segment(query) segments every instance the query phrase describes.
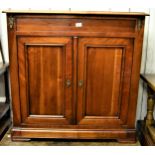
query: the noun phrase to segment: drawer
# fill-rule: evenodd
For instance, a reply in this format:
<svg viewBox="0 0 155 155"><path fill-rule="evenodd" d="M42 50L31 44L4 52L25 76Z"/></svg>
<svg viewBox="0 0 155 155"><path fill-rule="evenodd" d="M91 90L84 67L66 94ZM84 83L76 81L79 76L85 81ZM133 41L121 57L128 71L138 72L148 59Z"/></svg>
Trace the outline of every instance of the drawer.
<svg viewBox="0 0 155 155"><path fill-rule="evenodd" d="M22 32L38 32L42 31L59 32L65 32L73 33L71 32L86 33L131 33L135 32L136 28L136 19L134 18L122 18L108 17L92 18L87 17L83 18L77 17L68 17L68 19L65 15L65 18L57 16L53 17L52 16L42 17L33 16L31 17L27 17L21 16L23 17L17 17L16 22L17 25L16 26L17 31Z"/></svg>

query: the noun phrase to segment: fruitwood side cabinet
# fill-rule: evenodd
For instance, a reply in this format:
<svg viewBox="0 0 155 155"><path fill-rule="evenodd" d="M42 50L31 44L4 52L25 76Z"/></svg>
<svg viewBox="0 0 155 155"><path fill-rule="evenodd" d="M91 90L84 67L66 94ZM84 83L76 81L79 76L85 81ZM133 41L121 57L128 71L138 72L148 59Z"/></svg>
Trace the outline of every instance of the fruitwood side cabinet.
<svg viewBox="0 0 155 155"><path fill-rule="evenodd" d="M28 140L32 138L57 138L80 139L115 139L121 142L135 142L135 117L141 57L144 27L145 13L89 12L42 12L32 11L28 12L22 11L6 11L7 15L8 28L9 48L11 83L12 99L13 117L12 140Z"/></svg>

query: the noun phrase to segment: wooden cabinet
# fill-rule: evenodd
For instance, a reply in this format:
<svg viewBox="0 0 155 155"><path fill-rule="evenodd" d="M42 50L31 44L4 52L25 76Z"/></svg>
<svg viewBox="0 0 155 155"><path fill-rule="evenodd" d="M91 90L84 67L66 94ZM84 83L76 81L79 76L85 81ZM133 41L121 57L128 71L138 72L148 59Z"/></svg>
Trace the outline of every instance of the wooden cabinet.
<svg viewBox="0 0 155 155"><path fill-rule="evenodd" d="M119 141L135 141L135 118L141 54L143 37L145 13L123 13L85 12L30 12L28 13L24 12L8 11L7 13L9 40L10 66L11 78L11 85L13 105L13 117L12 140L27 140L33 138L63 138L86 139L115 139Z"/></svg>

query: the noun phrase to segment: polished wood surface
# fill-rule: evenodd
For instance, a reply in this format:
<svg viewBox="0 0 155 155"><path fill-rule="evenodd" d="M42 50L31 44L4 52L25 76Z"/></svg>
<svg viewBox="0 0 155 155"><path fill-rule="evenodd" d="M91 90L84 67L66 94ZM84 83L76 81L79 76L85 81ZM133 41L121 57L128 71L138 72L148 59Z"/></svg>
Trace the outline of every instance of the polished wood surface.
<svg viewBox="0 0 155 155"><path fill-rule="evenodd" d="M84 32L91 33L111 33L111 25L115 25L116 26L112 29L114 34L115 33L119 32L120 33L125 32L132 33L136 31L136 19L126 19L118 18L118 19L111 17L107 21L107 17L102 18L100 17L96 18L92 17L86 17L80 16L76 17L72 15L73 16L65 16L65 17L62 15L58 16L54 16L52 15L51 17L47 16L46 18L42 16L38 16L38 17L34 19L33 16L26 16L28 17L23 19L22 16L18 18L17 19L17 25L16 30L19 32L33 32L42 31L40 32L48 31L56 33L57 32L62 33L66 31L70 33L76 33L78 29L78 33L86 33ZM36 25L41 25L38 27L36 27ZM82 24L80 25L77 24ZM92 23L93 21L93 25ZM120 26L121 24L121 28Z"/></svg>
<svg viewBox="0 0 155 155"><path fill-rule="evenodd" d="M13 118L14 122L12 132L12 140L36 138L58 138L89 139L115 139L121 142L134 142L136 138L135 135L135 118L140 66L145 14L103 14L97 15L94 13L87 15L87 13L79 14L81 13L57 13L59 14L33 13L29 14L20 12L16 13L8 12L7 16L9 37L9 49L12 97L13 101Z"/></svg>
<svg viewBox="0 0 155 155"><path fill-rule="evenodd" d="M75 14L80 14L85 15L83 14L90 15L88 14L93 15L115 15L113 16L117 15L128 16L128 15L137 16L149 16L149 14L142 12L119 12L103 11L67 11L63 10L65 11L58 10L60 11L56 10L6 10L2 12L5 13L11 13L18 14L23 13L30 14L34 13L32 14L72 14L70 15Z"/></svg>
<svg viewBox="0 0 155 155"><path fill-rule="evenodd" d="M128 109L127 107L128 103L126 102L129 98L129 91L130 87L129 84L124 85L123 82L129 83L131 77L126 75L132 73L129 66L133 65L131 59L127 59L132 56L132 49L131 51L133 45L131 44L132 40L125 39L105 38L84 38L79 40L78 69L78 81L83 80L83 84L82 88L79 88L78 93L78 111L79 117L78 119L80 124L90 124L95 125L100 124L104 126L109 127L115 126L120 127L121 122L125 117L123 113L127 113ZM119 109L122 107L120 100L124 101L123 109ZM124 78L121 78L123 74ZM125 56L126 60L124 61ZM125 98L123 97L125 94Z"/></svg>
<svg viewBox="0 0 155 155"><path fill-rule="evenodd" d="M18 54L19 72L20 94L20 98L22 98L21 103L21 107L23 123L28 122L26 123L38 122L42 121L43 122L58 124L68 124L68 121L71 121L72 117L71 118L72 112L72 84L69 87L65 84L68 79L72 82L72 59L70 59L72 56L72 52L71 39L67 38L35 37L37 38L29 37L20 37L18 40Z"/></svg>

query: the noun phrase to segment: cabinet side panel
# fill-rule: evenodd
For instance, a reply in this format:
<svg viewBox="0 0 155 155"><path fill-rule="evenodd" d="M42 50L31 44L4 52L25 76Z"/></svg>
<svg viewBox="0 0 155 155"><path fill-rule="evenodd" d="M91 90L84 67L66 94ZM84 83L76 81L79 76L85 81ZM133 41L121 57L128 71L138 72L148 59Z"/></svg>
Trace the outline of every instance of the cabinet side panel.
<svg viewBox="0 0 155 155"><path fill-rule="evenodd" d="M20 101L19 88L19 84L18 69L18 65L17 48L16 33L15 29L16 25L16 22L14 22L14 26L11 30L8 24L8 37L9 51L9 55L10 71L11 88L12 107L13 113L13 126L19 126L19 125L21 122L21 110ZM7 21L8 23L10 17L8 14L7 17Z"/></svg>

